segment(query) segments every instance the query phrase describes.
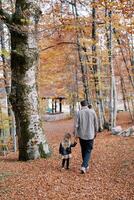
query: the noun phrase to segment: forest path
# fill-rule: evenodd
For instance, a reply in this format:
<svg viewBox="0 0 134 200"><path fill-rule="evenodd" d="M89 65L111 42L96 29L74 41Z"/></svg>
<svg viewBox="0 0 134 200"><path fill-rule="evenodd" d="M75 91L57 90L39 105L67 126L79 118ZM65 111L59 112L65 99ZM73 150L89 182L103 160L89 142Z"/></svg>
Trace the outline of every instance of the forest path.
<svg viewBox="0 0 134 200"><path fill-rule="evenodd" d="M106 131L99 133L95 141L94 147L90 163L90 171L86 174L80 174L79 167L80 169L81 159L80 148L79 144L74 148L72 150L72 158L70 170L61 171L61 161L58 152L59 144L63 136L64 132L73 132L73 120L60 120L62 121L49 122L45 122L45 130L47 138L53 152L52 156L48 160L40 159L35 161L21 162L17 161L18 153L11 153L6 157L0 157L0 200L71 200L133 200L134 198L134 137L126 137L114 136ZM121 118L118 120L125 120Z"/></svg>

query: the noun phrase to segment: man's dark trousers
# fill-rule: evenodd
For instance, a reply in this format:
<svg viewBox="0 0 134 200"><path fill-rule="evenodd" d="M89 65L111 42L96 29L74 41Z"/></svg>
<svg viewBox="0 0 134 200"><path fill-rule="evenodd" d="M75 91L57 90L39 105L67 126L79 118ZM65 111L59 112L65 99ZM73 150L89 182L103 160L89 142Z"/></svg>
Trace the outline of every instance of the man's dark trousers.
<svg viewBox="0 0 134 200"><path fill-rule="evenodd" d="M82 167L87 168L89 164L89 161L91 156L91 152L93 148L93 140L84 140L80 138L80 143L82 156L83 162L82 163Z"/></svg>

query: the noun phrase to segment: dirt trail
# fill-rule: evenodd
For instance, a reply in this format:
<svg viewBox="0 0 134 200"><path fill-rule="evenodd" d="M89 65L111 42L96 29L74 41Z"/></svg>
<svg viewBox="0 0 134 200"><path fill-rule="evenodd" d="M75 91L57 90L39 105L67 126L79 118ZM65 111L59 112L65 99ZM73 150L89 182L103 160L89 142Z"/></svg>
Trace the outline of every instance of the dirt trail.
<svg viewBox="0 0 134 200"><path fill-rule="evenodd" d="M34 161L24 162L17 162L17 154L11 153L6 157L0 157L0 200L71 200L134 200L134 137L126 137L114 136L106 131L99 134L95 141L94 149L92 154L89 173L83 175L79 173L79 170L81 162L80 148L79 143L73 150L73 156L71 164L71 169L68 171L61 171L60 169L61 161L58 154L59 143L65 131L73 132L73 124L72 120L60 120L62 121L50 122L45 122L45 130L48 141L54 154L47 160L42 159Z"/></svg>

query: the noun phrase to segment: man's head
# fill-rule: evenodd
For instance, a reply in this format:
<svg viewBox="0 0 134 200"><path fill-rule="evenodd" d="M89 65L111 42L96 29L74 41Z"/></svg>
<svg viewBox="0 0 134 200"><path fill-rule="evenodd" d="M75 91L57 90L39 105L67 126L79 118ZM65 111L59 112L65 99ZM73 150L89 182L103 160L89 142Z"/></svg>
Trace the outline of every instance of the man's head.
<svg viewBox="0 0 134 200"><path fill-rule="evenodd" d="M85 100L84 100L80 102L81 106L84 107L82 106L87 106L88 104L89 103Z"/></svg>

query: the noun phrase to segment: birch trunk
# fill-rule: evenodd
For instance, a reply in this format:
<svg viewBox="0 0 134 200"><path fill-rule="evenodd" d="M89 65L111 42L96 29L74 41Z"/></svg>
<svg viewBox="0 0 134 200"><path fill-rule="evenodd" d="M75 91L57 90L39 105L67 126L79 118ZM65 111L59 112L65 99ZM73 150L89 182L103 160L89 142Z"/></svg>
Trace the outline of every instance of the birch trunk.
<svg viewBox="0 0 134 200"><path fill-rule="evenodd" d="M5 116L2 123L3 123L3 129L5 144L8 139L9 139L10 133L9 119L10 115L10 105L8 97L9 97L10 88L9 73L8 69L4 52L6 52L7 49L5 47L5 41L4 26L2 22L0 22L0 34L1 50L2 67L2 70L0 69L2 76L3 82L1 90L1 94L2 96L0 100L2 115L6 115Z"/></svg>
<svg viewBox="0 0 134 200"><path fill-rule="evenodd" d="M97 58L96 43L96 10L94 5L95 1L93 0L92 17L92 38L93 42L92 49L92 67L94 80L95 88L96 98L98 110L99 127L99 131L102 131L104 126L105 119L104 115L103 102L101 94L100 83L100 62L97 62Z"/></svg>
<svg viewBox="0 0 134 200"><path fill-rule="evenodd" d="M133 81L134 83L134 34L131 34L131 47L132 45L131 50L132 53L130 54L132 54L130 60L132 69L132 73Z"/></svg>
<svg viewBox="0 0 134 200"><path fill-rule="evenodd" d="M33 1L29 0L25 1L18 0L16 3L16 11L13 17L13 22L16 24L18 21L18 29L20 24L24 22L23 28L20 32L15 30L11 30L11 61L12 77L12 81L11 100L13 108L15 112L16 124L18 136L19 150L19 160L23 160L36 159L42 157L46 157L50 152L48 145L41 126L41 122L39 114L39 105L37 87L37 71L39 63L38 56L38 50L36 34L36 26L39 18L40 12L38 1ZM24 14L27 13L27 15Z"/></svg>
<svg viewBox="0 0 134 200"><path fill-rule="evenodd" d="M117 97L116 90L115 79L114 70L112 56L112 26L111 17L112 13L113 12L109 11L109 31L108 46L109 63L110 70L110 74L111 78L110 79L111 83L110 86L111 84L110 95L110 121L109 119L110 123L110 129L116 126L116 122L117 108Z"/></svg>
<svg viewBox="0 0 134 200"><path fill-rule="evenodd" d="M0 9L0 12L3 17L3 21L7 22L7 25L11 24L11 26L8 26L10 31L11 37L11 59L12 85L11 90L10 99L15 115L17 135L18 135L19 155L19 160L29 160L36 159L42 157L46 157L50 154L50 150L45 137L41 124L41 120L39 114L39 104L38 97L37 80L37 76L39 61L37 41L36 34L36 29L39 18L41 12L39 6L39 1L29 0L16 0L15 9L15 13L10 16L2 9Z"/></svg>

